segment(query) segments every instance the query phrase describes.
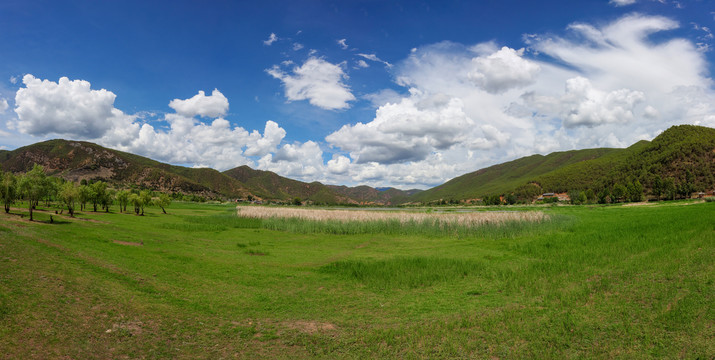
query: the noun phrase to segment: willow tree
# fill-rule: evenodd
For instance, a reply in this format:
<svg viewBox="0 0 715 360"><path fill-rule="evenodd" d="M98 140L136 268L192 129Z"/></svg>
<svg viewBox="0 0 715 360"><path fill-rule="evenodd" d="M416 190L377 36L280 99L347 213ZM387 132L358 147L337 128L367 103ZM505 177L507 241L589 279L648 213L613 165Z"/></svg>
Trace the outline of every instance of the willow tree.
<svg viewBox="0 0 715 360"><path fill-rule="evenodd" d="M77 186L72 182L65 182L61 187L59 192L59 196L63 203L67 206L70 216L74 218L74 212L76 203L79 197L79 191Z"/></svg>
<svg viewBox="0 0 715 360"><path fill-rule="evenodd" d="M13 204L17 197L17 181L15 176L10 172L6 172L4 173L0 172L0 196L2 200L4 207L5 212L9 213L10 209L10 205Z"/></svg>
<svg viewBox="0 0 715 360"><path fill-rule="evenodd" d="M35 164L32 170L28 171L25 175L21 176L18 182L18 190L28 201L28 208L31 222L33 219L33 210L39 201L47 193L47 177L42 166Z"/></svg>
<svg viewBox="0 0 715 360"><path fill-rule="evenodd" d="M171 199L168 194L162 193L158 196L160 197L155 198L153 202L157 206L161 208L164 214L168 214L167 213L165 209L167 207L171 204Z"/></svg>

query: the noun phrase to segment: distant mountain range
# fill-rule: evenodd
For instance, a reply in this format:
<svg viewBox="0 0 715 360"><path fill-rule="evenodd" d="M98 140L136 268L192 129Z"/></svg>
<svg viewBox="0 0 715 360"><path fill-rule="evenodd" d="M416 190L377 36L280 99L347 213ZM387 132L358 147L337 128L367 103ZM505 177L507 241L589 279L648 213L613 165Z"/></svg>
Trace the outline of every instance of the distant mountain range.
<svg viewBox="0 0 715 360"><path fill-rule="evenodd" d="M690 125L673 126L651 141L641 141L625 149L603 148L557 152L547 155L533 155L493 166L460 176L427 191L414 190L404 191L393 188L352 187L321 184L317 182L307 183L283 177L272 172L253 169L243 166L222 172L206 168L190 168L165 164L140 156L106 148L88 142L61 140L50 140L9 151L0 149L0 165L4 171L26 172L36 163L44 166L48 174L74 181L101 179L120 187L139 187L211 197L272 200L289 202L297 198L319 204L368 204L391 205L449 200L460 200L480 198L487 195L502 195L511 193L526 185L535 186L542 192L561 192L591 189L597 192L600 188L638 180L647 191L653 188L656 179L672 178L676 184L690 181L696 191L712 190L715 186L715 129Z"/></svg>
<svg viewBox="0 0 715 360"><path fill-rule="evenodd" d="M381 191L365 186L353 188L324 185L318 182L307 183L283 177L269 171L254 170L246 165L222 172L207 168L190 168L165 164L140 156L107 148L88 142L56 139L25 146L12 151L0 150L0 165L4 171L20 173L30 170L35 163L43 166L48 174L74 181L89 180L103 180L119 187L133 187L149 188L165 192L175 192L198 195L211 198L237 198L289 202L297 198L319 204L368 204L389 205L394 204L393 198L403 200L418 190L408 192L392 188Z"/></svg>

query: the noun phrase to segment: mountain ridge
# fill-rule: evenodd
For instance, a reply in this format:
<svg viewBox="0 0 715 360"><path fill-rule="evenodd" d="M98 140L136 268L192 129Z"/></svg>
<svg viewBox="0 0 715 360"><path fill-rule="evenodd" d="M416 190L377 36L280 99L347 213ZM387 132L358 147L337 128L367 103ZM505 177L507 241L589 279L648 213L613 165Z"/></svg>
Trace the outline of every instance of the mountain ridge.
<svg viewBox="0 0 715 360"><path fill-rule="evenodd" d="M626 148L601 148L561 151L543 155L536 154L498 164L461 175L429 190L402 190L386 187L327 185L317 182L308 183L284 177L269 171L253 169L245 165L221 172L208 168L190 168L166 164L141 156L107 148L88 142L58 139L41 142L12 150L0 150L0 164L3 170L19 173L28 171L34 163L44 166L48 174L74 181L102 179L119 186L137 186L168 192L196 194L211 198L249 198L279 202L293 202L298 200L315 204L376 205L392 205L423 203L446 200L462 201L497 195L503 196L518 193L526 187L531 187L530 191L551 192L564 192L574 190L597 190L638 180L646 191L652 191L662 179L671 179L676 187L689 182L696 191L715 189L715 129L692 125L679 125L669 128L651 141L640 141Z"/></svg>

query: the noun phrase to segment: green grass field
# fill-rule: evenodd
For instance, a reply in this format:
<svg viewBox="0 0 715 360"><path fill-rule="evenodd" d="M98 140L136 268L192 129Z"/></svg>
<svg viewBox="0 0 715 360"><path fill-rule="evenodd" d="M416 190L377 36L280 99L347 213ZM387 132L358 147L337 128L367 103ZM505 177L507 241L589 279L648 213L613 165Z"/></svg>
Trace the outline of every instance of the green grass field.
<svg viewBox="0 0 715 360"><path fill-rule="evenodd" d="M102 358L502 358L714 358L715 345L715 203L672 202L645 206L572 207L566 206L540 208L550 219L541 223L495 225L473 232L400 231L390 227L357 225L341 232L335 226L237 218L234 205L173 204L166 215L151 207L143 217L128 214L80 212L74 220L51 212L35 212L37 222L27 222L26 210L14 209L11 215L0 214L0 358Z"/></svg>

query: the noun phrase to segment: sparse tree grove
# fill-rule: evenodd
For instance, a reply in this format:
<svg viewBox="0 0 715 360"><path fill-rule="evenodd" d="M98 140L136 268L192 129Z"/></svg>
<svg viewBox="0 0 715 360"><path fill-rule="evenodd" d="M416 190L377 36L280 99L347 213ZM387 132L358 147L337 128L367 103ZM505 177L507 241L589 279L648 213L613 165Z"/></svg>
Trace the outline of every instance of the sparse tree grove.
<svg viewBox="0 0 715 360"><path fill-rule="evenodd" d="M12 204L19 200L26 201L31 222L35 219L35 210L42 200L44 206L50 207L53 202L66 209L70 217L74 217L79 206L80 211L84 211L88 203L91 204L94 212L101 210L109 212L111 207L116 201L120 212L126 212L127 205L132 204L137 215L144 215L145 207L154 205L162 209L163 214L167 214L166 208L171 204L173 198L169 194L154 192L147 190L115 190L107 183L103 181L88 181L84 179L78 183L67 181L61 178L46 175L45 170L42 166L35 164L31 170L24 174L15 175L11 172L0 171L0 199L6 213L10 213ZM174 195L181 199L191 201L196 197Z"/></svg>

